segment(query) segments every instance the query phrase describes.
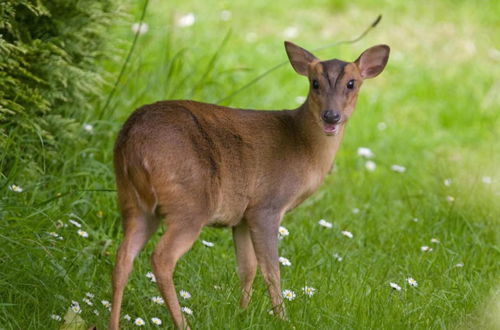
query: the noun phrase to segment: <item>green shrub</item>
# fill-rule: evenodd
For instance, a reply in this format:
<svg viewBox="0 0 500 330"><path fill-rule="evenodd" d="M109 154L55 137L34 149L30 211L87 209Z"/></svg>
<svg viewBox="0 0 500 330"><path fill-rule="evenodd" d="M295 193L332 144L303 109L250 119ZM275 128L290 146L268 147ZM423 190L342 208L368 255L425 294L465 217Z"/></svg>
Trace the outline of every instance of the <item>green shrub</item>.
<svg viewBox="0 0 500 330"><path fill-rule="evenodd" d="M97 69L96 64L102 53L105 30L114 15L113 11L112 0L80 0L76 1L56 0L3 0L0 4L0 151L0 172L4 179L21 175L30 177L44 174L50 166L57 165L57 161L64 161L64 157L55 157L60 151L61 145L70 146L78 142L81 137L83 121L87 118L100 97L103 80Z"/></svg>

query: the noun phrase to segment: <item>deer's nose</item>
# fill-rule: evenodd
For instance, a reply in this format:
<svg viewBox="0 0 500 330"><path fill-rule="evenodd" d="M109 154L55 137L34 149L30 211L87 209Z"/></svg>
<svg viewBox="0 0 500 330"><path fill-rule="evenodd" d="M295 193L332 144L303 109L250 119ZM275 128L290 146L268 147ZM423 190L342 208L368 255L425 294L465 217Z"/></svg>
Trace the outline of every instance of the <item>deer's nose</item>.
<svg viewBox="0 0 500 330"><path fill-rule="evenodd" d="M341 115L339 112L331 110L327 110L322 113L322 118L326 123L331 124L337 124L341 119Z"/></svg>

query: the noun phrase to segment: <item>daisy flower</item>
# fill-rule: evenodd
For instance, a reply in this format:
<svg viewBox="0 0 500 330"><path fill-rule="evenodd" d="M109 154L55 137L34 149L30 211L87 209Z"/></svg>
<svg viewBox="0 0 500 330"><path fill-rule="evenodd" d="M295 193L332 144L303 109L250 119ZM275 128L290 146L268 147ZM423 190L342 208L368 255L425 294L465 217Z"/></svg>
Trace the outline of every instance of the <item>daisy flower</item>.
<svg viewBox="0 0 500 330"><path fill-rule="evenodd" d="M55 314L51 314L50 317L52 319L56 321L60 321L62 320L61 316Z"/></svg>
<svg viewBox="0 0 500 330"><path fill-rule="evenodd" d="M322 219L321 220L320 219L318 223L321 227L322 226L326 228L332 228L333 224L332 226L332 223L325 221L327 220Z"/></svg>
<svg viewBox="0 0 500 330"><path fill-rule="evenodd" d="M151 272L147 272L145 276L151 280L151 282L156 282L156 278L154 274Z"/></svg>
<svg viewBox="0 0 500 330"><path fill-rule="evenodd" d="M338 253L334 253L333 256L337 261L341 262L343 259Z"/></svg>
<svg viewBox="0 0 500 330"><path fill-rule="evenodd" d="M485 184L491 184L493 181L491 177L487 176L483 176L482 178L482 182Z"/></svg>
<svg viewBox="0 0 500 330"><path fill-rule="evenodd" d="M283 238L289 235L289 232L285 227L281 226L279 228L278 238L280 239L284 239Z"/></svg>
<svg viewBox="0 0 500 330"><path fill-rule="evenodd" d="M149 28L148 24L144 22L140 22L138 23L134 23L131 28L134 33L137 34L142 35L148 32Z"/></svg>
<svg viewBox="0 0 500 330"><path fill-rule="evenodd" d="M452 196L448 196L447 195L446 200L451 203L455 201L455 198Z"/></svg>
<svg viewBox="0 0 500 330"><path fill-rule="evenodd" d="M14 192L21 193L23 190L23 188L17 185L13 184L9 186L9 189Z"/></svg>
<svg viewBox="0 0 500 330"><path fill-rule="evenodd" d="M365 167L367 170L372 172L375 171L376 167L376 163L373 161L370 160L365 162Z"/></svg>
<svg viewBox="0 0 500 330"><path fill-rule="evenodd" d="M422 252L431 252L433 249L428 246L422 246L421 249Z"/></svg>
<svg viewBox="0 0 500 330"><path fill-rule="evenodd" d="M430 242L435 244L439 244L441 242L436 238L432 238L430 241Z"/></svg>
<svg viewBox="0 0 500 330"><path fill-rule="evenodd" d="M359 208L353 208L352 211L353 214L358 214L360 212Z"/></svg>
<svg viewBox="0 0 500 330"><path fill-rule="evenodd" d="M408 280L407 281L409 285L413 287L417 287L418 285L418 284L416 280L410 277L406 279Z"/></svg>
<svg viewBox="0 0 500 330"><path fill-rule="evenodd" d="M185 299L189 299L191 298L191 294L188 292L184 290L180 290L179 293L180 296Z"/></svg>
<svg viewBox="0 0 500 330"><path fill-rule="evenodd" d="M284 289L282 293L283 297L284 298L288 300L291 301L295 299L296 295L293 291L286 289L285 291Z"/></svg>
<svg viewBox="0 0 500 330"><path fill-rule="evenodd" d="M283 35L286 39L291 39L297 37L298 33L299 33L299 29L298 28L294 26L289 26L291 27L288 27L284 30Z"/></svg>
<svg viewBox="0 0 500 330"><path fill-rule="evenodd" d="M151 317L151 322L156 325L158 325L158 326L162 324L162 321L158 318L157 317L153 317L152 319Z"/></svg>
<svg viewBox="0 0 500 330"><path fill-rule="evenodd" d="M464 264L462 263L457 263L455 266L455 267L460 268L464 267Z"/></svg>
<svg viewBox="0 0 500 330"><path fill-rule="evenodd" d="M125 314L123 318L128 321L132 320L131 319L131 316L129 314Z"/></svg>
<svg viewBox="0 0 500 330"><path fill-rule="evenodd" d="M391 282L389 284L391 288L397 291L401 291L401 287L398 284Z"/></svg>
<svg viewBox="0 0 500 330"><path fill-rule="evenodd" d="M92 299L94 298L94 294L87 292L85 295L87 298Z"/></svg>
<svg viewBox="0 0 500 330"><path fill-rule="evenodd" d="M284 257L279 257L279 262L284 266L291 266L291 262L289 261L290 260Z"/></svg>
<svg viewBox="0 0 500 330"><path fill-rule="evenodd" d="M91 306L94 304L89 300L91 299L84 297L86 298L84 298L81 300L87 304L87 305Z"/></svg>
<svg viewBox="0 0 500 330"><path fill-rule="evenodd" d="M151 298L152 302L156 303L157 304L164 304L164 300L163 298L159 296L156 296Z"/></svg>
<svg viewBox="0 0 500 330"><path fill-rule="evenodd" d="M100 315L99 311L95 309L94 311L93 309L93 313L98 316Z"/></svg>
<svg viewBox="0 0 500 330"><path fill-rule="evenodd" d="M74 220L71 219L67 222L69 222L75 226L79 228L83 227L82 226L80 223Z"/></svg>
<svg viewBox="0 0 500 330"><path fill-rule="evenodd" d="M394 164L396 165L392 165L391 168L392 171L400 173L404 173L406 170L407 169L403 166L399 165Z"/></svg>
<svg viewBox="0 0 500 330"><path fill-rule="evenodd" d="M74 313L79 314L81 313L81 309L79 303L76 301L72 301L71 304L70 309L71 307L71 309Z"/></svg>
<svg viewBox="0 0 500 330"><path fill-rule="evenodd" d="M84 238L88 238L89 236L88 232L82 230L79 230L77 231L78 235L79 235Z"/></svg>
<svg viewBox="0 0 500 330"><path fill-rule="evenodd" d="M418 218L414 218L412 219L414 222L418 222L420 220Z"/></svg>
<svg viewBox="0 0 500 330"><path fill-rule="evenodd" d="M111 303L110 302L106 300L102 300L101 302L104 307L109 308L111 307Z"/></svg>
<svg viewBox="0 0 500 330"><path fill-rule="evenodd" d="M445 186L450 186L452 182L452 180L450 179L445 179L444 182L443 182Z"/></svg>
<svg viewBox="0 0 500 330"><path fill-rule="evenodd" d="M93 130L93 126L90 124L86 123L83 125L83 129L88 132L92 132Z"/></svg>
<svg viewBox="0 0 500 330"><path fill-rule="evenodd" d="M135 325L140 326L144 326L145 324L144 320L141 318L136 318L134 322Z"/></svg>
<svg viewBox="0 0 500 330"><path fill-rule="evenodd" d="M342 235L343 235L351 239L353 238L353 234L351 232L347 231L341 231Z"/></svg>
<svg viewBox="0 0 500 330"><path fill-rule="evenodd" d="M375 156L371 149L364 147L359 147L357 150L358 157L359 156L366 158L373 158Z"/></svg>
<svg viewBox="0 0 500 330"><path fill-rule="evenodd" d="M191 315L193 315L193 312L190 308L186 307L182 307L181 310L183 312L186 314Z"/></svg>
<svg viewBox="0 0 500 330"><path fill-rule="evenodd" d="M312 287L306 286L302 288L303 293L309 297L312 297L315 293L316 289Z"/></svg>
<svg viewBox="0 0 500 330"><path fill-rule="evenodd" d="M232 17L232 12L228 10L222 10L220 13L220 19L223 21L229 21Z"/></svg>
<svg viewBox="0 0 500 330"><path fill-rule="evenodd" d="M203 240L202 239L201 243L206 246L209 247L213 247L215 244L211 242Z"/></svg>
<svg viewBox="0 0 500 330"><path fill-rule="evenodd" d="M191 26L195 23L196 19L194 14L192 13L188 13L185 15L181 16L177 22L177 25L180 27L187 27Z"/></svg>

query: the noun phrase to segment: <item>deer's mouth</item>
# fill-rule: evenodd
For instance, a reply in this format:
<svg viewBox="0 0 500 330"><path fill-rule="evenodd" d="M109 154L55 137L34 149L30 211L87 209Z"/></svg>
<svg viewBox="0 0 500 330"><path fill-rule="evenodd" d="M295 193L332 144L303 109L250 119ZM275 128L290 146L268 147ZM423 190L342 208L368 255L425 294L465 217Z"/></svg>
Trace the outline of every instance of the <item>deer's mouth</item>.
<svg viewBox="0 0 500 330"><path fill-rule="evenodd" d="M323 122L323 129L326 135L337 135L339 131L340 127L341 126L337 123L335 124L331 124Z"/></svg>

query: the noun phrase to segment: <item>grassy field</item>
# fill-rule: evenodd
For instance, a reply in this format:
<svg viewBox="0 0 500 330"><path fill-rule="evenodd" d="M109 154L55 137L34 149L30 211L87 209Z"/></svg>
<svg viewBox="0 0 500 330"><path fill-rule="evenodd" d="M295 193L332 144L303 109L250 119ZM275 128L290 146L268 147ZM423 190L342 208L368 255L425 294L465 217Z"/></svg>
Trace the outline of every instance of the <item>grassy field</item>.
<svg viewBox="0 0 500 330"><path fill-rule="evenodd" d="M282 288L295 291L296 299L285 302L290 321L284 322L269 315L270 303L261 277L256 278L254 295L247 311L238 310L239 290L230 230L206 228L191 250L180 260L175 275L177 289L188 291L193 296L180 302L194 312L186 317L194 329L500 329L500 34L500 1L444 1L421 2L397 1L286 1L210 2L150 0L145 19L149 29L140 39L108 108L102 113L102 104L96 104L96 111L87 115L91 128L81 130L87 141L79 150L63 149L59 155L66 159L66 166L56 173L48 172L39 183L15 178L24 191L15 193L6 186L0 200L0 321L0 329L47 329L60 327L62 322L51 319L51 314L65 315L74 299L81 306L81 319L89 326L106 327L109 312L101 301L111 299L110 277L116 249L122 236L116 201L111 161L114 138L124 120L137 106L163 99L191 99L216 103L267 69L286 60L283 42L286 38L310 50L358 35L379 14L384 14L381 24L358 43L326 49L315 54L320 58L354 60L364 49L381 42L391 46L392 53L384 74L365 83L336 161L336 169L327 179L319 191L282 221L290 234L280 241L280 255L289 259L292 266L281 266ZM287 65L221 104L235 107L265 109L297 108L300 97L307 93L308 82ZM134 328L133 319L143 317L147 328L154 328L151 318L160 317L164 327L172 328L166 309L150 300L160 292L146 275L151 270L149 257L163 227L138 257L125 294L122 314L130 314L132 321L123 320L122 328ZM140 19L143 3L127 1L123 9L127 13L110 33L115 41L110 47L110 59L101 64L111 83L118 75L134 35L130 27ZM375 156L369 160L356 154L359 147L370 148ZM311 298L301 293L304 285L317 289ZM331 229L318 225L320 218L332 223ZM390 170L394 164L405 167L404 173ZM375 171L367 170L367 160L376 163ZM201 239L215 243L213 247L203 246ZM402 287L400 291L390 288L390 281ZM419 285L411 286L406 279L413 278ZM353 238L342 235L342 231L352 232ZM78 229L88 233L88 237L79 236ZM95 295L85 302L86 292Z"/></svg>

